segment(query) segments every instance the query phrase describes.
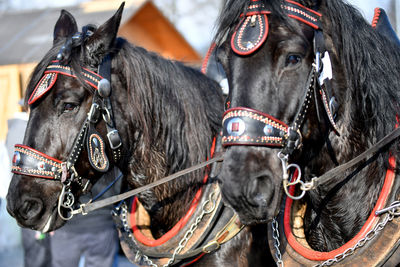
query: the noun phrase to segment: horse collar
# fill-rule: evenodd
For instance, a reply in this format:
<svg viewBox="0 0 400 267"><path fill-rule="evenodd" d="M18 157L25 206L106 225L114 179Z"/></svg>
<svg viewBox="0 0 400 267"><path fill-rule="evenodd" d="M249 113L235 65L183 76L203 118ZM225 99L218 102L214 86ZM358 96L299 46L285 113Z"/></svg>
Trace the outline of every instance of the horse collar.
<svg viewBox="0 0 400 267"><path fill-rule="evenodd" d="M228 208L223 205L220 189L217 183L207 181L209 176L215 176L212 174L216 169L218 165L214 165L210 174L205 176L203 180L203 186L196 194L186 215L182 217L176 225L160 238L154 239L150 230L150 217L136 197L133 201L130 212L125 201L113 212L114 217L121 239L121 245L126 256L132 261L139 265L162 266L167 266L186 263L185 266L196 261L207 253L210 253L218 249L220 245L228 241L239 233L243 227L232 209ZM217 221L222 228L217 227Z"/></svg>
<svg viewBox="0 0 400 267"><path fill-rule="evenodd" d="M285 265L294 266L318 266L331 265L326 263L336 263L340 262L338 266L358 266L360 261L364 262L369 266L380 266L385 263L395 250L397 250L399 245L397 241L400 237L400 233L398 230L400 223L399 219L394 218L396 214L388 213L385 218L380 219L378 211L382 209L397 198L394 184L399 184L399 181L395 179L395 173L393 170L396 163L393 155L389 159L390 168L387 170L384 183L382 187L381 193L373 210L366 222L357 235L341 247L329 252L321 252L312 250L308 245L303 232L303 225L304 207L301 207L287 196L283 212L281 212L280 222L285 226L279 229L280 235L281 251L284 251L281 258ZM276 249L272 243L274 239L271 232L269 236L270 247ZM391 212L397 210L394 205ZM379 233L386 226L384 233ZM293 194L294 187L290 189Z"/></svg>

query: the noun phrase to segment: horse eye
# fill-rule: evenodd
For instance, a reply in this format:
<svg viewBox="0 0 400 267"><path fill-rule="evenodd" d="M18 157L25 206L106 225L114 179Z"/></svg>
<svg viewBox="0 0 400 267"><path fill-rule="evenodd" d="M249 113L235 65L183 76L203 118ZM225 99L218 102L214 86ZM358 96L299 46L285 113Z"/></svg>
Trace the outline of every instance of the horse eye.
<svg viewBox="0 0 400 267"><path fill-rule="evenodd" d="M64 112L70 112L75 110L76 108L77 110L78 105L73 103L65 103L64 106Z"/></svg>
<svg viewBox="0 0 400 267"><path fill-rule="evenodd" d="M285 64L287 66L293 66L299 63L300 63L302 58L298 55L290 55L288 56L287 56Z"/></svg>

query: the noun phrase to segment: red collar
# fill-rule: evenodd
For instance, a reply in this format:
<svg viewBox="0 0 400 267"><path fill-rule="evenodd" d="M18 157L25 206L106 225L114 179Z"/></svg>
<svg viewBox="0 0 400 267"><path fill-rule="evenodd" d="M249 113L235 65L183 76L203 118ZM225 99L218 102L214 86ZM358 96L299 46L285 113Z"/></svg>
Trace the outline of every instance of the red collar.
<svg viewBox="0 0 400 267"><path fill-rule="evenodd" d="M157 239L153 239L148 237L138 228L136 219L137 215L138 199L135 197L130 215L131 222L133 234L136 240L146 246L154 247L159 246L170 240L172 238L177 235L178 232L183 228L194 213L201 199L202 193L203 188L200 188L196 193L187 212L184 217L181 218L176 225L172 228L165 234L161 237ZM211 149L211 157L214 155L216 140L214 137ZM207 183L208 175L208 171L203 180L203 184Z"/></svg>
<svg viewBox="0 0 400 267"><path fill-rule="evenodd" d="M332 251L326 252L321 252L313 250L304 246L297 241L292 231L290 222L291 216L291 210L293 202L292 198L286 198L284 217L284 232L290 246L298 253L302 256L310 260L317 261L324 261L335 257L335 256L344 252L348 249L355 246L360 239L364 238L369 231L374 227L379 220L379 216L375 215L375 211L379 210L385 207L386 203L394 181L395 175L394 171L396 163L394 156L389 156L389 164L390 166L386 173L385 179L380 195L374 208L372 212L364 225L356 236L342 246ZM293 186L289 191L293 194L295 189Z"/></svg>

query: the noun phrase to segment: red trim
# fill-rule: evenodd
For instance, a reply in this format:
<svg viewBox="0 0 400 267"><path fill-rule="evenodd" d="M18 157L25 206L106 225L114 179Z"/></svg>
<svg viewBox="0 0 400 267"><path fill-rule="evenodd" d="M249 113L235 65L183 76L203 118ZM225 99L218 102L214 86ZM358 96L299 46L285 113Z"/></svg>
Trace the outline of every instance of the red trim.
<svg viewBox="0 0 400 267"><path fill-rule="evenodd" d="M261 10L263 11L253 11L247 12L245 15L244 13L240 14L240 16L238 17L243 18L245 16L250 16L263 14L267 15L271 14L271 11Z"/></svg>
<svg viewBox="0 0 400 267"><path fill-rule="evenodd" d="M313 13L320 17L322 17L322 14L304 6L294 1L288 0L286 0L286 2L296 5L302 8L307 10L308 11Z"/></svg>
<svg viewBox="0 0 400 267"><path fill-rule="evenodd" d="M207 253L202 252L204 253L202 253L196 258L190 262L182 266L182 267L186 267L196 262L206 254Z"/></svg>
<svg viewBox="0 0 400 267"><path fill-rule="evenodd" d="M40 86L44 78L45 80L46 76L47 75L43 75L43 76L38 83L35 88L30 97L28 101L28 105L32 104L33 103L46 93L52 88L56 81L58 76L58 74L55 74L55 78L54 76L52 80L51 79L51 83L40 95L36 96L35 96L39 86ZM49 73L44 73L47 74Z"/></svg>
<svg viewBox="0 0 400 267"><path fill-rule="evenodd" d="M329 252L321 252L310 249L303 246L297 241L292 232L290 224L290 220L291 208L293 200L287 197L285 205L284 222L284 231L287 239L290 246L301 255L306 258L310 260L317 261L324 261L333 258L337 255L344 252L348 249L352 247L371 230L374 225L378 222L379 218L374 212L378 210L384 208L386 202L392 186L395 176L395 172L392 170L395 168L396 162L394 157L390 155L389 160L390 168L387 170L385 180L382 188L381 193L373 210L366 222L360 231L355 237L345 244L339 248ZM295 189L293 186L289 189L291 194L293 194Z"/></svg>
<svg viewBox="0 0 400 267"><path fill-rule="evenodd" d="M63 162L59 160L51 157L39 151L25 145L19 144L15 144L14 146L15 148L20 147L31 151L35 153L36 154L38 154L43 157L51 160L61 164Z"/></svg>
<svg viewBox="0 0 400 267"><path fill-rule="evenodd" d="M56 180L55 177L49 176L40 175L34 174L35 175L31 174L30 174L14 170L11 171L14 173L20 175L28 176L32 176L34 177L47 179L52 180Z"/></svg>
<svg viewBox="0 0 400 267"><path fill-rule="evenodd" d="M97 76L100 80L104 78L97 73L90 70L86 68L83 67L81 68L89 72L95 76ZM66 66L62 64L61 64L59 60L53 60L52 63L56 63L62 66ZM72 73L72 68L71 71Z"/></svg>
<svg viewBox="0 0 400 267"><path fill-rule="evenodd" d="M248 55L254 53L265 41L268 35L269 31L269 23L267 15L263 14L261 15L264 16L265 22L264 28L265 26L265 31L260 41L252 48L248 51L240 51L236 49L235 44L235 38L239 30L240 32L242 27L239 26L239 27L234 33L231 39L231 46L234 52L240 55ZM243 22L244 24L245 19L245 17L240 24L238 25L242 25ZM260 31L261 29L261 24L260 26Z"/></svg>
<svg viewBox="0 0 400 267"><path fill-rule="evenodd" d="M196 193L192 201L188 211L185 216L181 218L173 228L168 231L168 232L158 239L151 239L144 235L137 226L136 217L135 215L138 201L135 196L130 215L131 222L133 234L136 240L147 246L154 247L161 245L168 241L176 235L186 224L195 211L200 199L202 192L202 187ZM211 149L211 157L213 157L215 149L216 139L214 137ZM208 172L204 175L203 184L205 184L208 178Z"/></svg>
<svg viewBox="0 0 400 267"><path fill-rule="evenodd" d="M381 13L381 9L379 8L375 8L374 11L374 16L372 22L372 28L376 28L378 22L380 18Z"/></svg>
<svg viewBox="0 0 400 267"><path fill-rule="evenodd" d="M276 122L287 128L289 127L288 125L281 121L268 114L261 112L251 108L243 107L234 107L236 108L231 108L225 111L223 115L223 121L224 121L226 114L230 112L238 110L239 111L246 111L261 115L267 117L267 118Z"/></svg>
<svg viewBox="0 0 400 267"><path fill-rule="evenodd" d="M310 26L315 29L319 29L319 27L315 24L314 24L309 21L295 15L289 14L288 13L288 17L290 17L294 19L298 20Z"/></svg>
<svg viewBox="0 0 400 267"><path fill-rule="evenodd" d="M201 68L201 72L204 74L206 74L208 62L209 62L209 58L210 58L212 53L216 46L216 44L214 43L212 43L208 50L206 55L203 61L203 63Z"/></svg>

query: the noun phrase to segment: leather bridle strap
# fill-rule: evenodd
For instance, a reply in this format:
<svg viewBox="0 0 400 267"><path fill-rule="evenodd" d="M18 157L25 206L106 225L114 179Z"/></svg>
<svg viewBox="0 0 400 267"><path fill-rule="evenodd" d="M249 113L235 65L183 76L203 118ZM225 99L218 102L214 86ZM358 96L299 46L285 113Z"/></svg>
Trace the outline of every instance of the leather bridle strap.
<svg viewBox="0 0 400 267"><path fill-rule="evenodd" d="M348 162L338 166L332 169L325 173L321 176L312 178L310 182L305 182L307 183L302 184L301 189L304 191L308 191L314 189L320 185L327 183L335 178L335 185L341 182L347 178L345 175L339 178L336 177L338 176L367 158L373 155L386 146L392 142L400 136L400 127L394 130L387 135L377 143L367 150Z"/></svg>
<svg viewBox="0 0 400 267"><path fill-rule="evenodd" d="M146 185L121 194L91 203L91 202L85 204L81 204L79 209L71 211L73 215L81 213L84 215L90 212L107 206L128 198L160 185L168 182L178 178L184 175L207 166L213 163L223 161L223 154L215 154L215 156L211 159L183 170L175 173L152 183Z"/></svg>

